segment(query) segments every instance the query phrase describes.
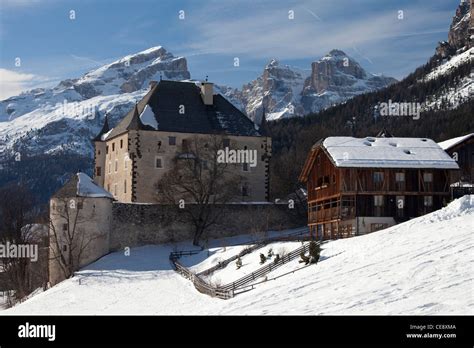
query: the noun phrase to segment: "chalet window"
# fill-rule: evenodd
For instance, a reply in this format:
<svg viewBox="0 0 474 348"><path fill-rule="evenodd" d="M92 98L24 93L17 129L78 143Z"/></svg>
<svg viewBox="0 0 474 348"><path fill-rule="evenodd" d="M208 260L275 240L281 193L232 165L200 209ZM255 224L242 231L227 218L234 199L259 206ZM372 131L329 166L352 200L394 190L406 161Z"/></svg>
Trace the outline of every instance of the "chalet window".
<svg viewBox="0 0 474 348"><path fill-rule="evenodd" d="M114 169L116 173L118 170L118 160L115 160L115 164Z"/></svg>
<svg viewBox="0 0 474 348"><path fill-rule="evenodd" d="M321 187L323 184L323 179L321 176L319 179L318 177L317 186L317 187Z"/></svg>
<svg viewBox="0 0 474 348"><path fill-rule="evenodd" d="M433 205L433 196L424 196L424 206L427 207L432 207Z"/></svg>
<svg viewBox="0 0 474 348"><path fill-rule="evenodd" d="M429 172L425 172L424 174L423 172L423 181L427 183L429 183L433 182L433 174Z"/></svg>
<svg viewBox="0 0 474 348"><path fill-rule="evenodd" d="M382 172L375 172L374 171L373 176L374 183L382 183L384 179L384 173Z"/></svg>
<svg viewBox="0 0 474 348"><path fill-rule="evenodd" d="M382 195L375 195L374 198L374 206L377 207L382 207L384 204L384 196Z"/></svg>
<svg viewBox="0 0 474 348"><path fill-rule="evenodd" d="M115 144L113 141L112 146L112 152L116 151L115 150Z"/></svg>
<svg viewBox="0 0 474 348"><path fill-rule="evenodd" d="M169 145L174 146L176 145L176 137L174 136L169 136Z"/></svg>
<svg viewBox="0 0 474 348"><path fill-rule="evenodd" d="M120 142L120 148L123 148L123 139L121 139Z"/></svg>
<svg viewBox="0 0 474 348"><path fill-rule="evenodd" d="M96 176L101 176L101 167L96 167Z"/></svg>
<svg viewBox="0 0 474 348"><path fill-rule="evenodd" d="M242 171L245 172L249 172L249 164L247 163L242 163Z"/></svg>
<svg viewBox="0 0 474 348"><path fill-rule="evenodd" d="M405 173L401 172L397 172L395 175L396 182L404 182L405 180Z"/></svg>
<svg viewBox="0 0 474 348"><path fill-rule="evenodd" d="M163 167L163 162L161 157L156 157L155 160L155 168L158 169L164 168Z"/></svg>
<svg viewBox="0 0 474 348"><path fill-rule="evenodd" d="M223 139L223 146L224 148L229 147L230 147L230 139Z"/></svg>
<svg viewBox="0 0 474 348"><path fill-rule="evenodd" d="M382 195L375 195L374 198L374 211L373 209L374 216L381 217L379 216L383 216L384 206L384 196Z"/></svg>

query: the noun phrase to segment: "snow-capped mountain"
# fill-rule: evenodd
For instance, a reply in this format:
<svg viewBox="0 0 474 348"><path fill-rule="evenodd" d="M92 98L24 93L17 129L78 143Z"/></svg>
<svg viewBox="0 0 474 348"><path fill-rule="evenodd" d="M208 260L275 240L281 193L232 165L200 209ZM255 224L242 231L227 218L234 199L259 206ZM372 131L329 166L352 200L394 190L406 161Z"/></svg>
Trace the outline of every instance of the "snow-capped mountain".
<svg viewBox="0 0 474 348"><path fill-rule="evenodd" d="M158 46L123 58L87 73L79 79L70 79L62 81L56 87L48 89L37 89L6 99L0 103L0 144L4 144L4 152L26 152L29 156L44 153L50 154L70 152L90 156L92 152L91 138L96 135L102 125L105 112L109 115L113 124L132 108L135 102L142 98L147 91L149 82L160 78L181 80L190 78L186 58L173 56L162 47Z"/></svg>
<svg viewBox="0 0 474 348"><path fill-rule="evenodd" d="M260 122L264 110L267 120L273 120L286 117L301 116L313 112L317 112L330 106L344 101L356 95L382 88L397 81L393 78L374 75L367 72L353 59L340 50L332 50L325 56L311 64L311 69L305 70L281 64L273 58L265 67L262 75L255 80L243 86L242 91L236 91L232 96L243 104L248 117Z"/></svg>

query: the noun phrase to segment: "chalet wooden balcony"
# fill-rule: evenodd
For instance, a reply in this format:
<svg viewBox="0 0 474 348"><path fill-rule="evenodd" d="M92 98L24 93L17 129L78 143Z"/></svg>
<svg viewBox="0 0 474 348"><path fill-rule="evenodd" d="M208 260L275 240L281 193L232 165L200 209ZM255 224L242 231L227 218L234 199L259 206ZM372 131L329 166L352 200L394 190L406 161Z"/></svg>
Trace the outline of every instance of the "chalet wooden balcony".
<svg viewBox="0 0 474 348"><path fill-rule="evenodd" d="M308 211L308 219L309 223L314 223L326 221L343 220L353 218L355 217L355 207L341 207L337 206L337 207L328 208L315 211Z"/></svg>

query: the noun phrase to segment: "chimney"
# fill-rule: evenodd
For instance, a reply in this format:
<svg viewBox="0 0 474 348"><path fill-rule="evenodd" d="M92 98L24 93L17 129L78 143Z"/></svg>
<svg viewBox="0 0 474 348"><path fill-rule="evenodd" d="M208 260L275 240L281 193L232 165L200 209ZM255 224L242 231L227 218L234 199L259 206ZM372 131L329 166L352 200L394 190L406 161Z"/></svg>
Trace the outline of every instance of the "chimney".
<svg viewBox="0 0 474 348"><path fill-rule="evenodd" d="M153 80L149 82L149 88L150 90L154 88L156 85L157 83L158 82Z"/></svg>
<svg viewBox="0 0 474 348"><path fill-rule="evenodd" d="M205 105L213 105L213 83L205 81L201 83L201 96Z"/></svg>

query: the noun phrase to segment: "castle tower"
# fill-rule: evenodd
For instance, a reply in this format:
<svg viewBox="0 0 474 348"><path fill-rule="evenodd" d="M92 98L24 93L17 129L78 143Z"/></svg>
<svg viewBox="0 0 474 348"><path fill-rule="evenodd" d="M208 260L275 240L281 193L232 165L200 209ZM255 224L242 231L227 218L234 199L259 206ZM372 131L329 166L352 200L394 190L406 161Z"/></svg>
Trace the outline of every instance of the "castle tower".
<svg viewBox="0 0 474 348"><path fill-rule="evenodd" d="M104 186L105 168L107 148L106 144L104 140L104 136L111 130L108 123L108 117L106 113L103 126L101 130L97 136L92 140L94 144L94 181L99 185L103 187ZM101 117L97 111L96 117Z"/></svg>

